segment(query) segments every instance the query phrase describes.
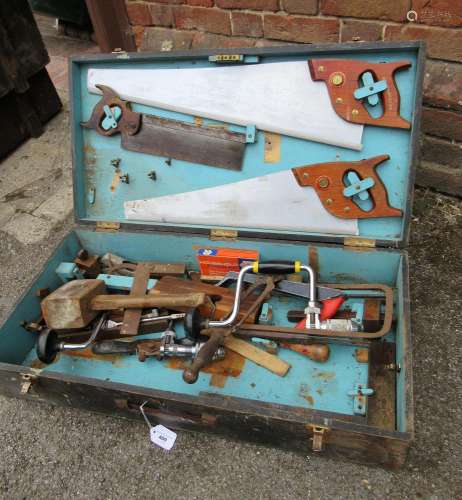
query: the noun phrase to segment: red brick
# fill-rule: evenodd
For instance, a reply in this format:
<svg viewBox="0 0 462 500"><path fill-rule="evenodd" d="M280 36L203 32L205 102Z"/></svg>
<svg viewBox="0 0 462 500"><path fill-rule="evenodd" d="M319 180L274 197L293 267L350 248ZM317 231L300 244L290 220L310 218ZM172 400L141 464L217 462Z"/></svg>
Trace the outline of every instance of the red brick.
<svg viewBox="0 0 462 500"><path fill-rule="evenodd" d="M131 2L127 4L127 12L129 20L132 25L138 25L145 26L151 24L151 15L149 7L149 4L142 2Z"/></svg>
<svg viewBox="0 0 462 500"><path fill-rule="evenodd" d="M195 49L218 48L234 48L253 47L255 43L255 39L250 38L234 37L229 37L221 35L212 34L208 33L195 33L192 43L192 48Z"/></svg>
<svg viewBox="0 0 462 500"><path fill-rule="evenodd" d="M342 24L341 33L341 41L344 42L361 40L362 41L378 41L382 39L382 36L384 24L374 22L351 20L344 20Z"/></svg>
<svg viewBox="0 0 462 500"><path fill-rule="evenodd" d="M435 138L428 136L424 136L421 151L422 159L431 162L450 166L458 168L462 165L462 144L450 142L445 140Z"/></svg>
<svg viewBox="0 0 462 500"><path fill-rule="evenodd" d="M182 50L186 50L191 48L193 38L195 33L187 31L180 31L162 28L147 27L145 30L141 40L140 51L161 51Z"/></svg>
<svg viewBox="0 0 462 500"><path fill-rule="evenodd" d="M291 14L298 14L313 15L317 14L318 10L318 0L283 0L282 9Z"/></svg>
<svg viewBox="0 0 462 500"><path fill-rule="evenodd" d="M221 8L230 9L245 9L267 11L275 11L279 10L279 0L216 0L216 6Z"/></svg>
<svg viewBox="0 0 462 500"><path fill-rule="evenodd" d="M263 26L262 15L256 14L237 12L232 12L232 25L233 35L247 36L254 37L263 37Z"/></svg>
<svg viewBox="0 0 462 500"><path fill-rule="evenodd" d="M329 19L317 17L301 17L269 14L264 16L264 38L283 40L306 43L317 42L334 42L338 41L339 35L339 21L336 19Z"/></svg>
<svg viewBox="0 0 462 500"><path fill-rule="evenodd" d="M260 39L255 42L255 47L284 47L292 45L292 46L301 44L294 42L285 42L277 40L272 40Z"/></svg>
<svg viewBox="0 0 462 500"><path fill-rule="evenodd" d="M409 7L409 0L321 0L320 9L322 14L345 17L353 17L375 19L382 19L396 21L405 21Z"/></svg>
<svg viewBox="0 0 462 500"><path fill-rule="evenodd" d="M147 0L145 1L152 2L166 4L173 5L171 4L175 4L176 5L185 3L185 0Z"/></svg>
<svg viewBox="0 0 462 500"><path fill-rule="evenodd" d="M417 14L417 23L447 27L462 27L462 2L459 0L412 0L412 8Z"/></svg>
<svg viewBox="0 0 462 500"><path fill-rule="evenodd" d="M229 35L231 32L230 13L216 9L203 8L197 7L180 6L174 8L174 14L175 26L179 29L196 29L200 31L205 31L213 33L224 34Z"/></svg>
<svg viewBox="0 0 462 500"><path fill-rule="evenodd" d="M149 8L151 16L151 23L149 24L160 26L171 27L173 24L173 18L172 9L170 6L164 5L154 4L150 4Z"/></svg>
<svg viewBox="0 0 462 500"><path fill-rule="evenodd" d="M462 111L462 65L453 63L449 63L437 61L427 61L425 69L423 103L429 105L458 111Z"/></svg>
<svg viewBox="0 0 462 500"><path fill-rule="evenodd" d="M209 7L213 7L214 3L214 0L185 0L185 3L188 5L194 6Z"/></svg>
<svg viewBox="0 0 462 500"><path fill-rule="evenodd" d="M430 108L424 106L422 110L422 131L428 134L456 141L462 142L462 114L451 111L434 108Z"/></svg>
<svg viewBox="0 0 462 500"><path fill-rule="evenodd" d="M448 60L451 61L462 62L462 32L458 30L423 26L409 23L403 26L390 25L386 26L384 37L387 40L425 40L427 44L427 55L432 58Z"/></svg>

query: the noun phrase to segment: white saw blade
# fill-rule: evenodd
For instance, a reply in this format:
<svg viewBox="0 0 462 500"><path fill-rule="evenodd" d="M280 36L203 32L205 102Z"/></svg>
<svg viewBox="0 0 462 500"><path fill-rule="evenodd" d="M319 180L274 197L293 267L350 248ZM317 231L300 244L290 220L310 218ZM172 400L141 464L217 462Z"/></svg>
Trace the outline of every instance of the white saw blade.
<svg viewBox="0 0 462 500"><path fill-rule="evenodd" d="M332 216L323 206L313 188L299 186L291 170L288 170L242 181L209 188L152 198L124 202L125 216L127 220L138 220L162 223L170 223L217 226L226 226L272 230L298 231L314 233L358 235L358 219L342 219Z"/></svg>
<svg viewBox="0 0 462 500"><path fill-rule="evenodd" d="M109 69L89 68L86 85L90 93L102 93L96 88L97 84L109 86L123 99L133 102L245 126L253 125L262 130L357 150L361 149L363 125L349 123L338 116L332 106L325 82L314 82L311 78L307 61L285 62L202 68L146 69Z"/></svg>

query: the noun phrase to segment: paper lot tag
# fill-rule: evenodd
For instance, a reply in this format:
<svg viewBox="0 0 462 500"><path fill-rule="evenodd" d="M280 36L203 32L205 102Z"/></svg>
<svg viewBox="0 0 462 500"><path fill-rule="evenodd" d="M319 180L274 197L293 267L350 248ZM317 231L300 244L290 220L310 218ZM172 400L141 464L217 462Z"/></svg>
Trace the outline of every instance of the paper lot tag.
<svg viewBox="0 0 462 500"><path fill-rule="evenodd" d="M177 434L162 425L157 425L150 428L150 438L153 443L158 446L168 451L172 448L177 438Z"/></svg>

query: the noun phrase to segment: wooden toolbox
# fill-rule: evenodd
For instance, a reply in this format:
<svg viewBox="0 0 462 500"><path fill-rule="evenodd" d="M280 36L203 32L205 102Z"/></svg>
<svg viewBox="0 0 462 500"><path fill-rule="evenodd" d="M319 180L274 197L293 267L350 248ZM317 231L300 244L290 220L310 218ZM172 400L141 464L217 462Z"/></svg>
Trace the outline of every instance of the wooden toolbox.
<svg viewBox="0 0 462 500"><path fill-rule="evenodd" d="M140 404L152 421L174 429L199 430L300 451L343 456L357 461L401 467L413 438L412 358L409 306L407 245L418 144L424 51L420 42L353 44L149 54L84 55L70 61L71 113L76 227L57 248L0 329L0 393L141 420ZM62 285L63 273L56 272L61 263L73 263L82 248L92 257L112 253L130 262L184 263L190 276L198 280L197 251L226 248L257 251L261 261L298 261L313 268L318 283L346 288L347 300L342 306L343 318L355 317L364 327L390 314L383 336L365 335L363 331L344 332L339 336L322 330L312 340L329 346L329 358L322 363L282 346L272 353L291 367L282 377L228 349L224 358L202 369L196 383L186 384L181 376L186 362L176 358L138 360L137 356L95 354L90 350L61 352L50 365L37 360L37 332L31 331L40 317L43 289L54 290ZM308 299L277 292L267 303L273 314L255 334L296 326L287 319L288 310L304 311ZM370 285L368 299L354 294L356 284ZM391 310L384 311L383 290L391 290ZM268 351L271 342L254 339L253 345ZM182 320L174 324L178 339L185 335ZM150 338L161 334L143 332Z"/></svg>

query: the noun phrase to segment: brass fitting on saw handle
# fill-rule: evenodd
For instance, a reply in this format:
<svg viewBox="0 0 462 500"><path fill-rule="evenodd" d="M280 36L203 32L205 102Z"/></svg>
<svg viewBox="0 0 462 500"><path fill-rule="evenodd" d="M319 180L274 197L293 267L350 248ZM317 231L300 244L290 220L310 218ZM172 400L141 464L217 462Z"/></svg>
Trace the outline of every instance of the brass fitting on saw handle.
<svg viewBox="0 0 462 500"><path fill-rule="evenodd" d="M316 279L314 271L309 265L302 265L300 261L290 262L260 262L256 261L251 264L242 267L238 275L233 307L231 312L228 317L222 320L211 320L208 318L202 318L198 309L194 309L187 314L185 320L185 329L189 337L196 339L199 335L201 330L207 328L220 328L230 326L235 322L239 313L241 298L241 292L245 274L250 272L268 274L281 274L298 273L302 271L308 272L310 281L310 294L308 308L317 308L316 293Z"/></svg>

